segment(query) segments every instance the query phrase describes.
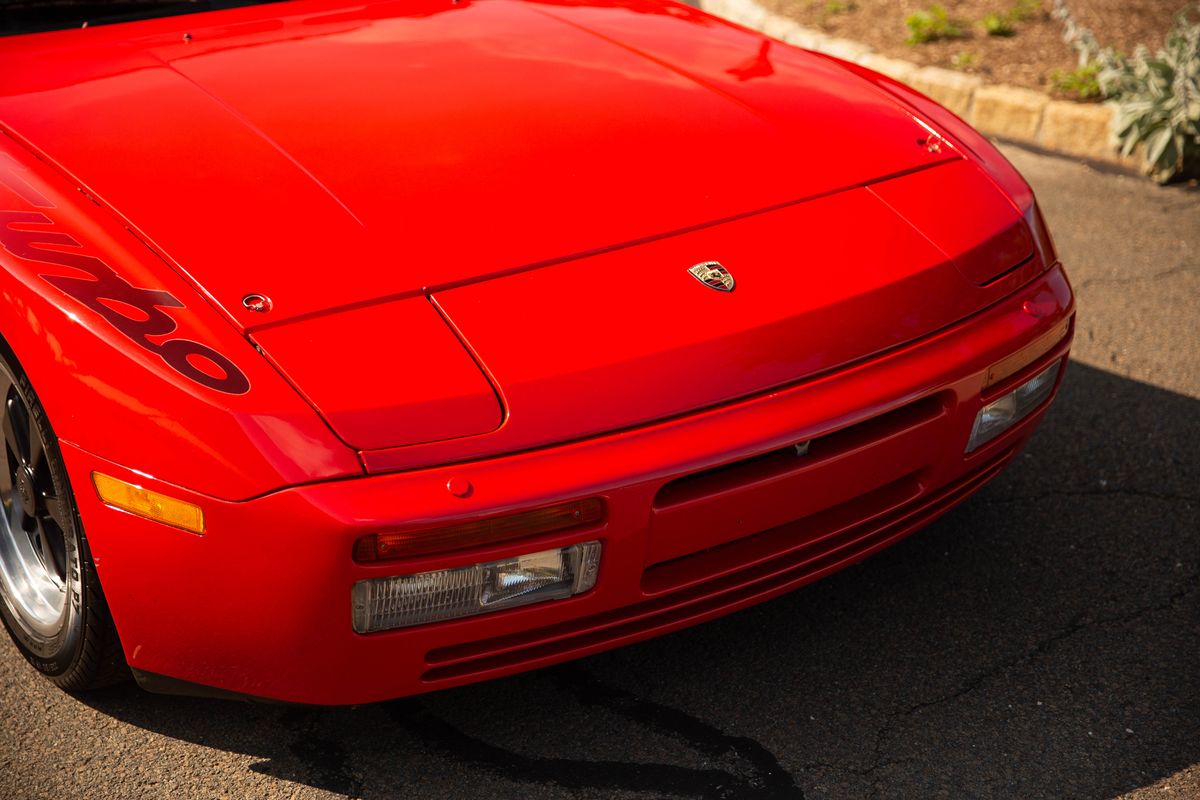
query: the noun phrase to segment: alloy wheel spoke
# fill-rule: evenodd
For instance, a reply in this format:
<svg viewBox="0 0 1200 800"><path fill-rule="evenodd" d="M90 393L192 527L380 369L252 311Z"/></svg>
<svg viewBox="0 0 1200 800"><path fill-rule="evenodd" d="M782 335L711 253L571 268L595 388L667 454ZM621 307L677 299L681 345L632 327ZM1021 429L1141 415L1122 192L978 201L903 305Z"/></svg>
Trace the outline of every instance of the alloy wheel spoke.
<svg viewBox="0 0 1200 800"><path fill-rule="evenodd" d="M57 561L51 541L44 527L38 526L35 542L37 547L43 564L47 572L53 576L57 575L59 572Z"/></svg>
<svg viewBox="0 0 1200 800"><path fill-rule="evenodd" d="M38 471L43 462L44 449L44 445L33 414L27 413L26 418L27 419L26 440L28 443L28 457L27 462L30 467L36 471Z"/></svg>
<svg viewBox="0 0 1200 800"><path fill-rule="evenodd" d="M61 543L61 537L51 522L51 525L38 524L40 552L44 566L50 575L61 580L65 578L65 553Z"/></svg>
<svg viewBox="0 0 1200 800"><path fill-rule="evenodd" d="M3 408L2 410L6 415L8 406L8 400L10 396L17 396L13 382L5 370L0 369L0 404Z"/></svg>
<svg viewBox="0 0 1200 800"><path fill-rule="evenodd" d="M11 394L5 399L2 414L2 423L0 427L7 448L12 451L19 461L22 455L20 444L16 431L17 427L14 423L13 414L16 398Z"/></svg>
<svg viewBox="0 0 1200 800"><path fill-rule="evenodd" d="M10 392L5 401L3 417L3 435L5 440L17 456L19 463L28 465L30 454L30 445L28 437L28 417L25 407L15 392Z"/></svg>
<svg viewBox="0 0 1200 800"><path fill-rule="evenodd" d="M41 456L44 452L44 444L38 436L34 451L37 455L38 463L31 465L34 491L38 498L43 499L56 496L52 474L47 460Z"/></svg>
<svg viewBox="0 0 1200 800"><path fill-rule="evenodd" d="M6 440L3 446L3 452L0 456L0 498L6 509L13 500L14 482L16 455L11 450Z"/></svg>
<svg viewBox="0 0 1200 800"><path fill-rule="evenodd" d="M12 426L8 418L8 397L16 394L13 381L6 369L0 369L0 433L3 439L3 449L0 453L0 502L2 506L0 513L11 522L16 509L19 504L15 497L15 486L14 481L19 460L15 447L15 442L8 437L7 432Z"/></svg>
<svg viewBox="0 0 1200 800"><path fill-rule="evenodd" d="M60 532L67 530L67 523L65 510L58 497L53 494L42 492L40 495L40 502L47 517L52 520Z"/></svg>

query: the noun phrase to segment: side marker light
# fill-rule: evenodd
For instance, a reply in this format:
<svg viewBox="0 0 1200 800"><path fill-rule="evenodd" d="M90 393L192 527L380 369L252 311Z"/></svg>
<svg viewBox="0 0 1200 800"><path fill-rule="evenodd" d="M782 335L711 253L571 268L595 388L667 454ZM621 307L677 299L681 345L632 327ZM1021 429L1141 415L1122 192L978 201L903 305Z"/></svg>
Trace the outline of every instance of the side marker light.
<svg viewBox="0 0 1200 800"><path fill-rule="evenodd" d="M196 505L161 494L98 472L92 472L92 480L97 494L104 503L142 517L198 534L203 534L205 530L204 511Z"/></svg>

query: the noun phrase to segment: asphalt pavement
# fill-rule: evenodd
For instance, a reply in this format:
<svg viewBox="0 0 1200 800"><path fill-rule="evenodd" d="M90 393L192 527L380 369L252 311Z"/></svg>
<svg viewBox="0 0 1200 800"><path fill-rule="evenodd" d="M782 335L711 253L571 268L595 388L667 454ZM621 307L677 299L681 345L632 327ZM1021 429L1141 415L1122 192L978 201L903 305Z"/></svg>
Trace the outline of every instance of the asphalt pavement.
<svg viewBox="0 0 1200 800"><path fill-rule="evenodd" d="M0 798L443 798L1113 798L1200 798L1200 190L1163 188L1054 157L1005 148L1035 187L1079 296L1077 341L1061 395L1024 455L983 491L937 523L867 562L768 604L671 636L544 671L431 695L352 709L317 710L149 695L129 685L78 698L60 692L34 674L7 642L0 642Z"/></svg>

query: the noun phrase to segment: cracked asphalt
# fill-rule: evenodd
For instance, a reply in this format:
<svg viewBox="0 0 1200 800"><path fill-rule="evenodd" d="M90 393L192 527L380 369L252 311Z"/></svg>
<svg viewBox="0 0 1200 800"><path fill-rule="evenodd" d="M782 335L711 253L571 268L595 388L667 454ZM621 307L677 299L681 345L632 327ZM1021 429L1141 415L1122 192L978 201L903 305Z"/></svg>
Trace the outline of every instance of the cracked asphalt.
<svg viewBox="0 0 1200 800"><path fill-rule="evenodd" d="M866 562L779 600L682 633L549 670L433 695L354 709L316 710L154 696L126 686L76 699L36 678L7 643L0 644L0 796L8 798L465 798L1113 798L1200 798L1200 191L1171 189L1010 147L1005 151L1034 184L1079 295L1079 321L1073 359L1060 398L1024 455L981 493L929 528Z"/></svg>

